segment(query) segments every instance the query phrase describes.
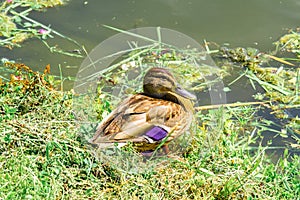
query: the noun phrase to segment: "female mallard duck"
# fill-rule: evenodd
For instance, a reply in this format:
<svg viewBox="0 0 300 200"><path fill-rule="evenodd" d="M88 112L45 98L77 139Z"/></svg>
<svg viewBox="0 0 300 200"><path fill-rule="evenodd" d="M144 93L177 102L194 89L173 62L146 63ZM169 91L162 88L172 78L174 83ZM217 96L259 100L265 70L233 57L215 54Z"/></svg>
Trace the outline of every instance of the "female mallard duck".
<svg viewBox="0 0 300 200"><path fill-rule="evenodd" d="M144 93L134 95L126 99L101 122L97 128L95 135L91 138L89 142L101 148L112 146L115 142L122 146L126 145L130 141L139 152L154 151L160 144L163 141L165 145L183 133L188 129L191 123L193 114L193 104L191 100L196 97L180 87L176 82L174 77L167 69L161 68L151 68L144 77L143 88Z"/></svg>

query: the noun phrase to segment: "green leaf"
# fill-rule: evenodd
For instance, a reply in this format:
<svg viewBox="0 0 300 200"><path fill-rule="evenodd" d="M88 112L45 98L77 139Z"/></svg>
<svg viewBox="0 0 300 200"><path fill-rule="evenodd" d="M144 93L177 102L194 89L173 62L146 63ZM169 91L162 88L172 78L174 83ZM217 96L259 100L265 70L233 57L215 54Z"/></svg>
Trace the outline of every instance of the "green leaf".
<svg viewBox="0 0 300 200"><path fill-rule="evenodd" d="M14 17L14 21L17 23L21 23L22 21L21 17L15 15Z"/></svg>
<svg viewBox="0 0 300 200"><path fill-rule="evenodd" d="M224 87L223 90L225 92L230 92L232 90L228 87Z"/></svg>
<svg viewBox="0 0 300 200"><path fill-rule="evenodd" d="M24 27L32 27L34 25L30 24L32 23L26 22L24 23Z"/></svg>

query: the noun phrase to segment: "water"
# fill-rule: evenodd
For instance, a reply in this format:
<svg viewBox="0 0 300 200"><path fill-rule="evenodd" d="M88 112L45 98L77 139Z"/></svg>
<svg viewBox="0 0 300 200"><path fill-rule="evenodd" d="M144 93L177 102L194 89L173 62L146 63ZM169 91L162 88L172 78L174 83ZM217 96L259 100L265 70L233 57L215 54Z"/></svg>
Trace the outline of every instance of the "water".
<svg viewBox="0 0 300 200"><path fill-rule="evenodd" d="M144 0L132 1L113 1L95 0L81 1L76 1L70 1L68 5L61 7L48 9L47 12L36 12L31 14L30 17L47 25L51 25L52 28L61 33L74 39L84 46L88 52L99 43L117 32L103 28L102 24L105 24L127 30L138 27L153 26L159 26L176 30L186 34L192 37L200 43L205 39L219 44L228 43L232 46L254 47L264 51L275 49L272 42L279 38L288 29L299 27L300 15L299 16L300 3L298 0L256 0L248 1L234 0L230 1L216 0L211 1L197 0L184 1L176 0L156 0L148 1ZM5 57L25 63L33 68L41 71L46 64L51 64L52 68L52 73L59 74L59 70L58 65L60 65L65 76L75 76L78 69L83 59L71 57L50 53L48 49L37 39L33 39L25 42L22 48L16 48L12 50L0 48L1 57ZM48 41L53 45L57 44L67 50L72 50L78 48L62 39L56 38Z"/></svg>

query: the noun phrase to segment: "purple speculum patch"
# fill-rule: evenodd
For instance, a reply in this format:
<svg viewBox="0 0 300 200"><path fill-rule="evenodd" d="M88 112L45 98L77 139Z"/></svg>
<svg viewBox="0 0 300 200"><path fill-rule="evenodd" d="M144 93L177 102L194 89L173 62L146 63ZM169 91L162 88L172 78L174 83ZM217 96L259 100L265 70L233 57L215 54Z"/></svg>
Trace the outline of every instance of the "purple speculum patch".
<svg viewBox="0 0 300 200"><path fill-rule="evenodd" d="M161 140L166 137L168 132L164 129L158 126L154 126L154 127L147 131L145 135L154 140L157 141Z"/></svg>

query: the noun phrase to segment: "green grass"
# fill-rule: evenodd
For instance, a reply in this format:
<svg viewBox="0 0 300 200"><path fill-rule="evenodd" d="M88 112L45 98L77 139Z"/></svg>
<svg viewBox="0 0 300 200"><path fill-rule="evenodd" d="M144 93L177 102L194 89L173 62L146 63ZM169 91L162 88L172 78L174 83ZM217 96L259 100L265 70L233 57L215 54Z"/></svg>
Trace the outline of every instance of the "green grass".
<svg viewBox="0 0 300 200"><path fill-rule="evenodd" d="M95 128L88 124L82 127L77 119L81 116L74 112L74 103L79 104L80 108L88 108L84 111L92 115L85 120L94 122L100 120L109 113L120 99L111 95L103 85L113 87L107 83L115 83L122 85L129 83L134 87L140 82L145 69L155 62L159 61L159 65L171 68L181 80L190 80L182 84L196 91L205 90L212 82L203 82L204 74L212 72L220 77L229 76L230 72L224 69L228 63L223 64L223 70L202 68L196 68L191 64L197 55L192 53L169 51L162 53L162 47L152 40L153 44L147 47L131 49L128 56L105 70L105 75L98 85L97 98L85 97L81 99L71 91L62 91L55 88L57 79L49 74L47 69L42 73L35 72L25 65L16 64L0 65L0 199L157 199L300 199L300 161L299 154L289 155L290 150L296 150L300 148L299 132L300 128L299 116L294 117L282 126L282 130L277 132L278 137L292 137L296 142L287 145L283 155L275 162L266 152L270 147L260 145L262 131L269 130L269 121L257 117L257 111L265 105L254 106L245 104L225 105L209 110L197 109L191 142L186 150L177 155L177 158L149 161L120 158L119 162L114 162L115 157L100 159L96 157L93 149L88 146L82 133L82 128L89 132ZM231 59L244 67L239 78L246 76L254 87L257 82L266 92L255 96L260 100L266 100L272 103L264 103L280 118L285 118L285 109L299 108L300 71L297 67L299 62L299 32L292 32L282 37L277 43L278 49L294 53L298 58L274 59L284 64L288 61L295 63L295 67L285 66L280 72L275 68L264 68L260 65L270 59L270 55L264 55L250 48L223 49L227 60ZM60 5L62 1L16 1L10 3L3 1L0 7L0 45L9 48L20 47L23 41L33 37L41 39L51 52L61 53L72 56L81 56L69 53L60 48L47 43L47 38L57 36L68 40L81 48L78 43L30 17L31 11L39 11L49 7ZM132 64L141 68L141 74L134 81L123 78L127 70L120 70L121 64L130 69ZM142 88L121 88L121 93L127 95ZM106 26L120 32L122 30ZM217 50L210 53L221 53ZM135 161L128 164L124 161Z"/></svg>
<svg viewBox="0 0 300 200"><path fill-rule="evenodd" d="M260 130L255 126L261 122L255 115L258 108L249 106L227 107L222 107L208 111L198 111L195 115L198 122L189 148L176 159L168 159L140 172L126 172L106 160L100 160L95 157L93 150L86 145L82 137L78 134L80 127L77 123L73 111L73 93L69 91L64 92L56 90L53 86L53 78L46 69L44 73L33 72L30 68L23 65L10 64L10 71L13 75L10 81L2 81L0 88L0 183L0 199L146 199L297 199L300 195L300 158L296 155L290 157L286 154L275 163L265 154L266 147L253 148L253 144L258 140ZM107 110L111 108L109 104L101 106L95 111ZM136 165L144 165L143 161L137 161ZM3 66L1 70L7 69L9 66Z"/></svg>
<svg viewBox="0 0 300 200"><path fill-rule="evenodd" d="M5 61L0 67L1 74L11 74L10 78L4 75L0 77L0 199L173 199L297 199L300 195L300 159L298 154L288 155L291 149L296 151L300 147L299 132L299 116L295 116L282 125L279 135L287 137L282 130L286 130L295 142L286 147L283 155L276 162L265 152L270 148L261 144L263 131L270 130L270 121L262 119L256 113L261 109L268 106L279 118L289 108L299 108L299 69L285 67L280 71L276 68L265 68L260 65L271 56L259 57L256 50L240 48L225 50L228 67L224 65L222 70L195 66L191 64L197 56L192 52L166 50L154 44L146 48L134 49L120 61L102 71L103 76L99 81L95 96L81 96L71 91L63 91L55 88L56 78L49 74L49 65L42 73L33 71L23 64L15 64ZM232 71L237 71L235 67L228 64L230 59L239 65L240 75L229 86L245 75L254 88L256 83L266 91L255 96L264 102L235 103L207 108L197 107L189 146L176 157L152 160L130 158L132 148L120 152L130 156L127 160L123 156L117 161L115 156L104 159L95 156L95 151L85 143L89 135L81 135L93 131L95 122L100 120L108 114L121 99L107 92L115 84L131 86L127 88L120 87L121 96L140 91L141 87L135 88L139 83L147 67L153 66L155 61L161 66L167 66L182 80L189 80L183 86L191 86L194 91L203 91L215 82L203 81L205 72L216 74L221 78L230 75ZM127 79L126 75L127 71L138 66L141 73L134 79ZM91 122L82 126L81 122ZM280 62L284 59L275 59ZM234 70L225 70L226 67ZM83 113L77 112L83 109Z"/></svg>

